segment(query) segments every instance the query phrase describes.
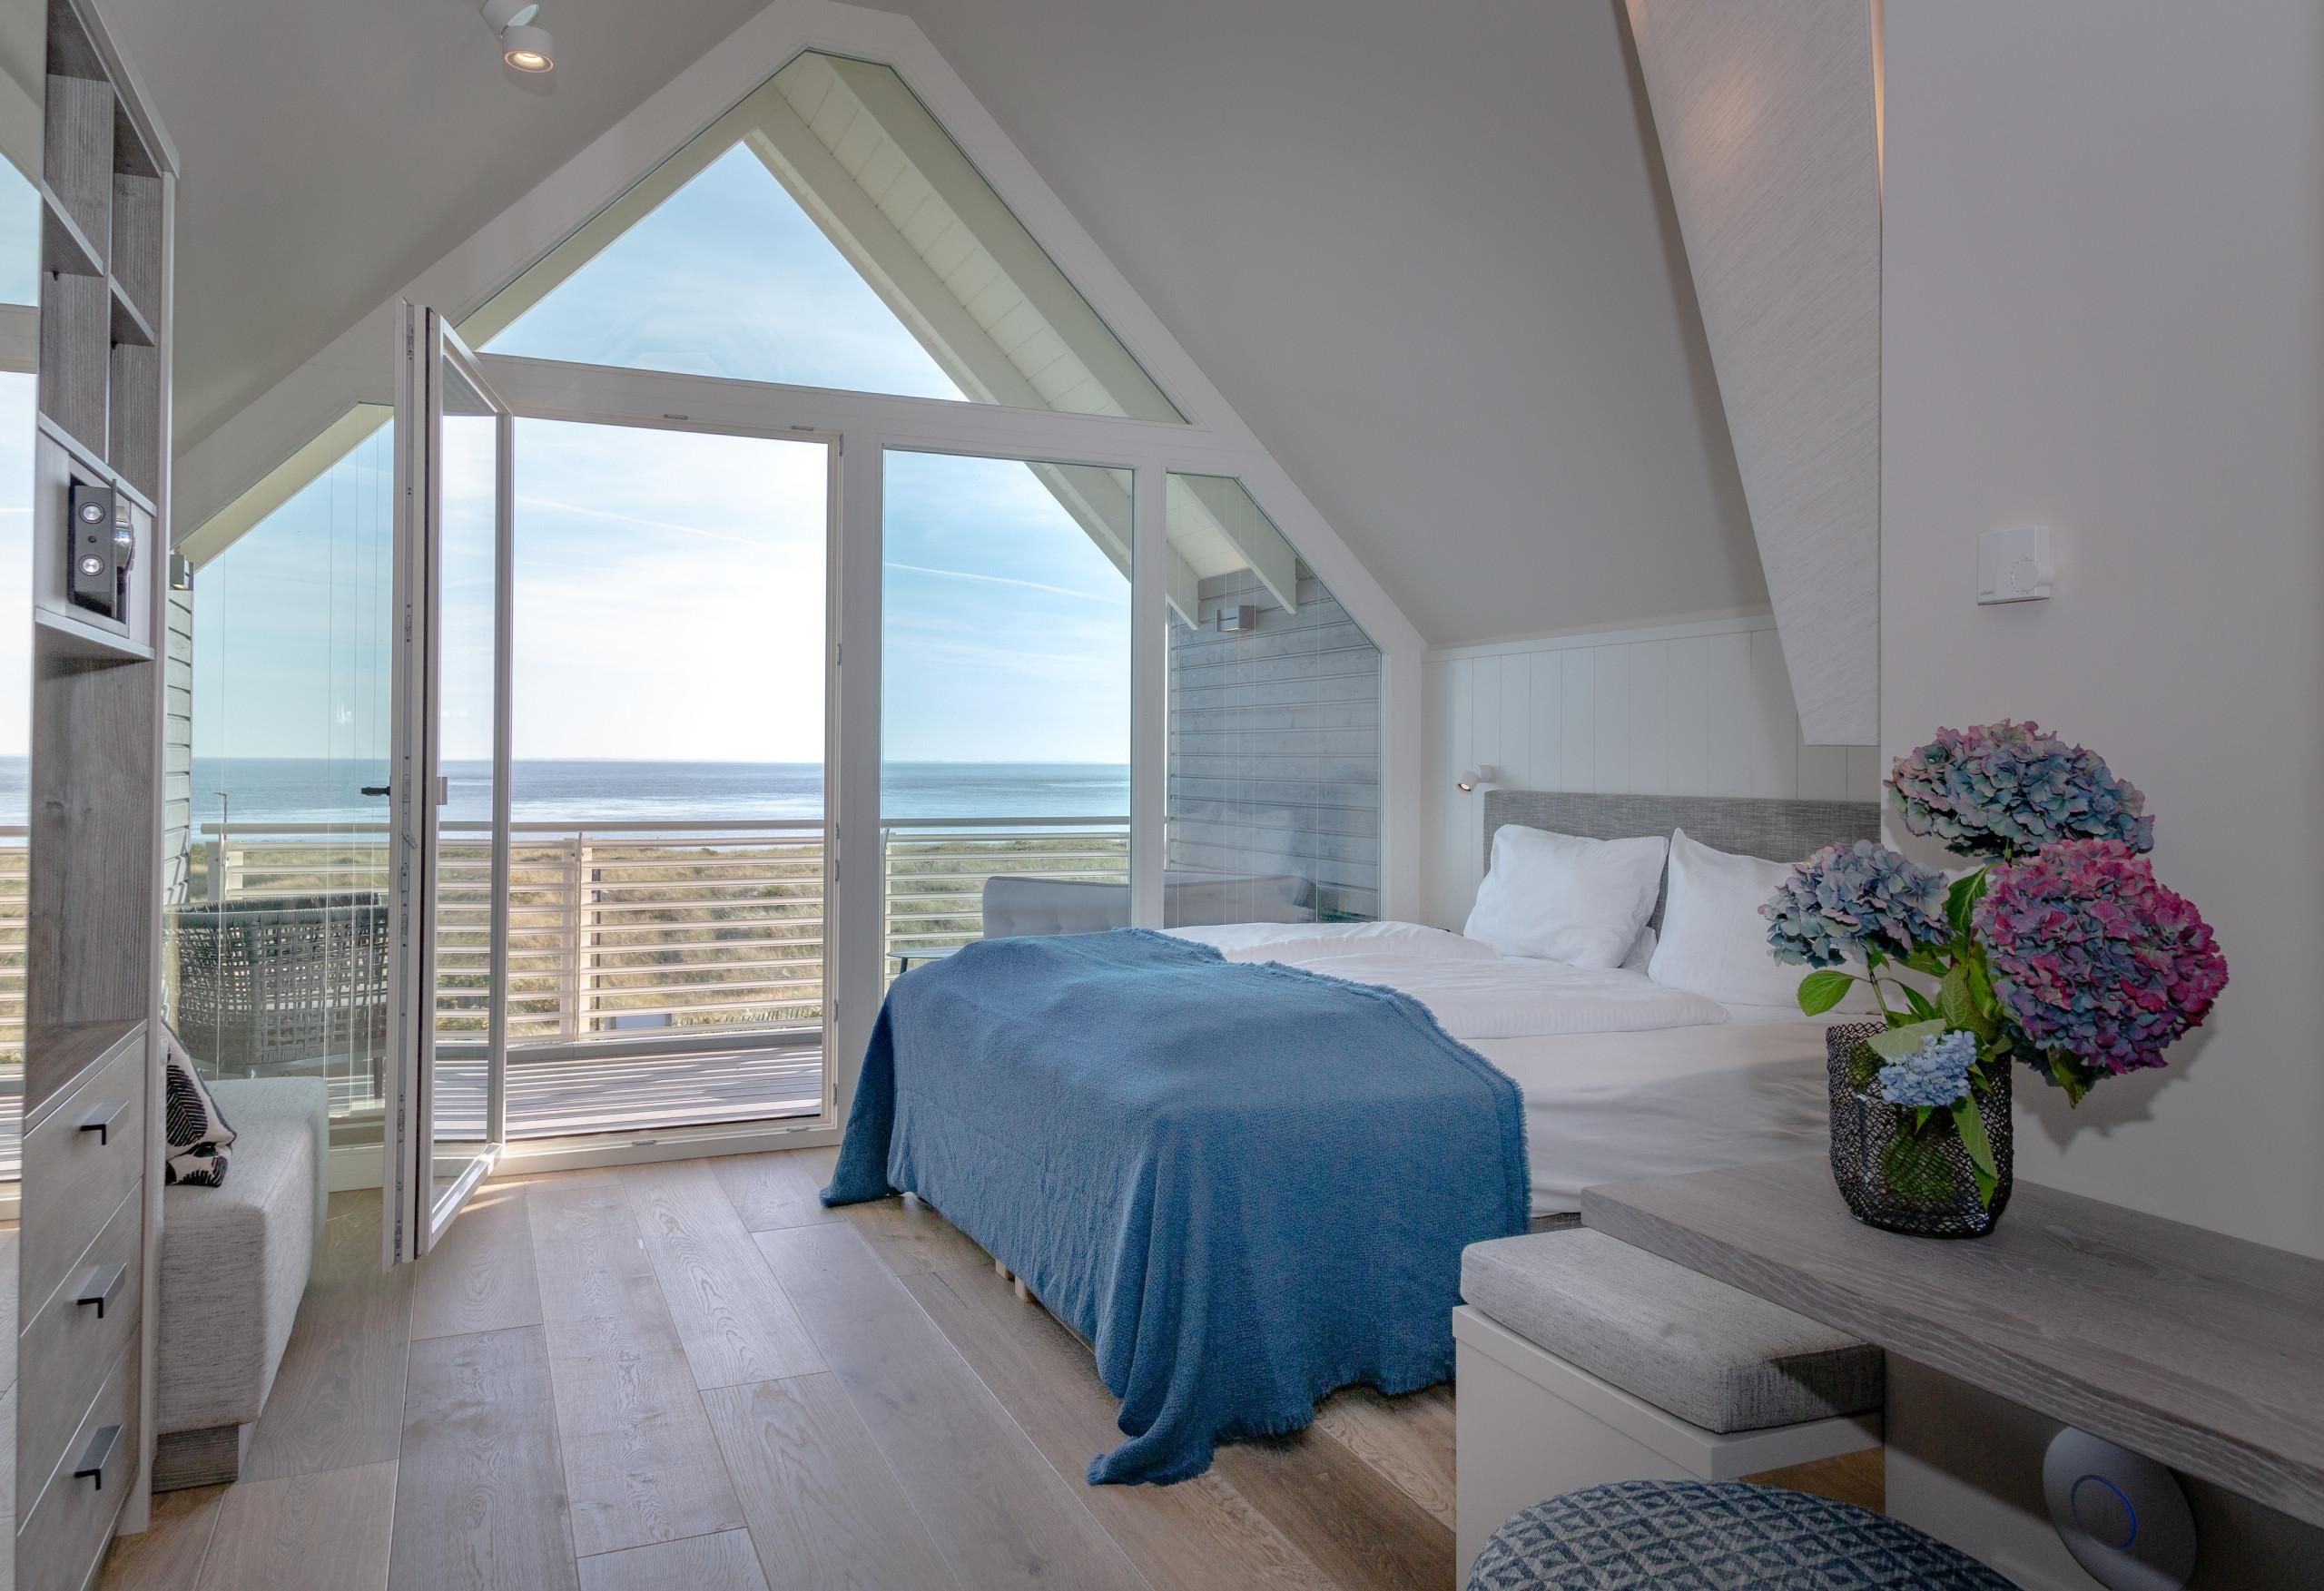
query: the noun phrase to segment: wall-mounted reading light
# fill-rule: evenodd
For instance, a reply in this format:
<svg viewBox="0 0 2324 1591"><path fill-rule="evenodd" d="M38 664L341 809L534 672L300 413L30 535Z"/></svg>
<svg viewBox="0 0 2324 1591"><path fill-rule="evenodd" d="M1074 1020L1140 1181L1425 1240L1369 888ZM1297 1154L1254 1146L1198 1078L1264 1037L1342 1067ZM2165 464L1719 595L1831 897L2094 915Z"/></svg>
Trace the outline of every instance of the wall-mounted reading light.
<svg viewBox="0 0 2324 1591"><path fill-rule="evenodd" d="M549 31L534 24L540 8L536 0L487 0L480 9L485 21L499 37L504 61L514 69L530 74L546 74L555 69L555 44Z"/></svg>
<svg viewBox="0 0 2324 1591"><path fill-rule="evenodd" d="M1456 781L1457 788L1463 793L1470 793L1481 790L1490 791L1497 788L1497 771L1492 765L1481 765L1461 774Z"/></svg>

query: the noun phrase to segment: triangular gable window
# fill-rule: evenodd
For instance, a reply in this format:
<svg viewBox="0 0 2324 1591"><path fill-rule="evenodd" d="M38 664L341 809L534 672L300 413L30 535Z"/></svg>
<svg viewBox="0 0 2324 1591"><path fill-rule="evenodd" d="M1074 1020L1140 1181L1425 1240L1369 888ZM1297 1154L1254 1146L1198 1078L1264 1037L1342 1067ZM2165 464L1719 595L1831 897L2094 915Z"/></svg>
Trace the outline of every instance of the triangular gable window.
<svg viewBox="0 0 2324 1591"><path fill-rule="evenodd" d="M471 343L492 352L636 368L1175 422L1183 417L891 68L812 52L803 54L480 309L462 329Z"/></svg>

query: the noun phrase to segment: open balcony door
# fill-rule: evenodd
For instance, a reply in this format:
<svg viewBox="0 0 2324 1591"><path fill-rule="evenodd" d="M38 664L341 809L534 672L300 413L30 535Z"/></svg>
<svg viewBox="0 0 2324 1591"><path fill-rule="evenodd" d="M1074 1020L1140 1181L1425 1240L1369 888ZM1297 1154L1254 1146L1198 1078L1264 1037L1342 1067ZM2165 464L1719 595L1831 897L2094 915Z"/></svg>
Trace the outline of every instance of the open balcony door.
<svg viewBox="0 0 2324 1591"><path fill-rule="evenodd" d="M497 1163L506 1136L506 984L509 738L507 692L513 504L511 416L483 378L474 358L438 311L403 305L397 408L394 706L389 796L394 850L383 1243L390 1264L416 1260L438 1241ZM438 1059L438 1035L469 1039L462 1060ZM448 827L446 809L455 803L467 820Z"/></svg>

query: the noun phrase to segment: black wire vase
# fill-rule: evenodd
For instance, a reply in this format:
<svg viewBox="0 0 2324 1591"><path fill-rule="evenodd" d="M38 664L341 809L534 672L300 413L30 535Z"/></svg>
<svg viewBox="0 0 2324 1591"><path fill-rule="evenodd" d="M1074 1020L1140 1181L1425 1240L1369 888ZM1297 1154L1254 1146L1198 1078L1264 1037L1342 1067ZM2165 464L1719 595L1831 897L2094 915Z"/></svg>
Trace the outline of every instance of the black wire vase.
<svg viewBox="0 0 2324 1591"><path fill-rule="evenodd" d="M1844 1200L1856 1218L1876 1228L1912 1235L1953 1238L1983 1236L1998 1223L2012 1192L2011 1078L2006 1065L1976 1100L1998 1175L1990 1206L1981 1201L1972 1158L1942 1113L1916 1132L1915 1110L1890 1104L1879 1095L1875 1075L1881 1063L1865 1043L1887 1029L1884 1021L1839 1024L1827 1029L1832 1171Z"/></svg>

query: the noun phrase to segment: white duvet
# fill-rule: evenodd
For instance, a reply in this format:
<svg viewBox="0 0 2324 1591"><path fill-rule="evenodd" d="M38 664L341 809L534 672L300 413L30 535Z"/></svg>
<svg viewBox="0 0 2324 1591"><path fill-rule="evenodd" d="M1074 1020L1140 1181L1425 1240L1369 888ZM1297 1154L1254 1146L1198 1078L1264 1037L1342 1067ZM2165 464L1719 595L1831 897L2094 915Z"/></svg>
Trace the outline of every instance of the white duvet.
<svg viewBox="0 0 2324 1591"><path fill-rule="evenodd" d="M1640 971L1587 970L1552 962L1503 957L1477 940L1411 923L1255 924L1172 930L1177 936L1214 946L1231 960L1279 962L1354 981L1393 987L1422 1001L1446 1029L1511 1076L1524 1095L1534 1214L1576 1211L1581 1187L1630 1177L1671 1174L1817 1152L1827 1137L1822 1024L1783 1010L1733 1007L1655 984Z"/></svg>
<svg viewBox="0 0 2324 1591"><path fill-rule="evenodd" d="M1170 930L1178 937L1212 945L1230 960L1276 962L1352 981L1393 987L1421 1001L1450 1035L1464 1042L1527 1036L1630 1032L1718 1025L1729 1020L1726 1007L1701 997L1655 984L1639 971L1586 969L1558 962L1502 956L1478 940L1420 925L1389 922L1357 924L1252 924Z"/></svg>

